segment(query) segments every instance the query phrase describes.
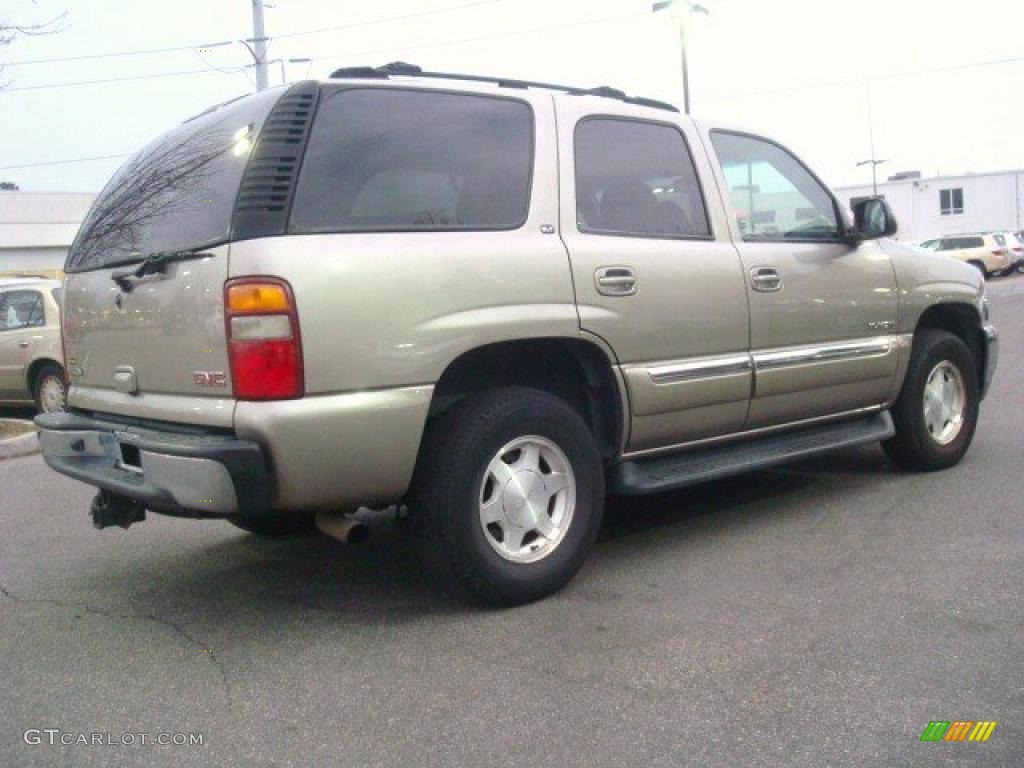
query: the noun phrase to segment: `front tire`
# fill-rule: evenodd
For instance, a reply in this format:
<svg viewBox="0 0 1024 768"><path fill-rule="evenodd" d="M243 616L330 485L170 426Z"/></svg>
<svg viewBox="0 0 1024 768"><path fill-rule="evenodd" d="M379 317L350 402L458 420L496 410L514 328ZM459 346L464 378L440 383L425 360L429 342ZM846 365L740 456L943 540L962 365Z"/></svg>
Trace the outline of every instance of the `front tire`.
<svg viewBox="0 0 1024 768"><path fill-rule="evenodd" d="M928 329L920 332L915 337L907 374L899 397L892 410L896 431L895 437L883 442L883 448L891 460L901 468L916 471L932 471L951 467L960 461L970 446L977 424L980 394L976 361L967 345L958 337L946 331Z"/></svg>
<svg viewBox="0 0 1024 768"><path fill-rule="evenodd" d="M66 390L64 372L59 366L52 364L46 364L40 368L36 375L33 387L34 399L38 410L42 413L53 413L65 410L66 404Z"/></svg>
<svg viewBox="0 0 1024 768"><path fill-rule="evenodd" d="M416 538L428 560L462 596L496 605L516 605L543 598L564 586L579 569L597 537L602 518L605 492L602 462L593 435L579 415L562 400L540 390L504 386L467 399L429 425L410 497Z"/></svg>

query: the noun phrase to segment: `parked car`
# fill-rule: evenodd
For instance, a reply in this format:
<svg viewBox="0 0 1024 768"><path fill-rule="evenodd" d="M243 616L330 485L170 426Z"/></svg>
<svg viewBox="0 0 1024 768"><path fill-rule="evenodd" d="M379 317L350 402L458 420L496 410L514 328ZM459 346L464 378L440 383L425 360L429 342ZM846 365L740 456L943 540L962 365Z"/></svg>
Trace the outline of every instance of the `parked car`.
<svg viewBox="0 0 1024 768"><path fill-rule="evenodd" d="M1008 254L1012 263L1006 273L1014 272L1020 269L1024 268L1024 236L1016 232L1005 232L1004 234L1008 250Z"/></svg>
<svg viewBox="0 0 1024 768"><path fill-rule="evenodd" d="M9 405L34 403L41 412L48 413L62 410L65 402L65 378L60 333L60 306L62 289L61 282L42 278L0 278L0 404Z"/></svg>
<svg viewBox="0 0 1024 768"><path fill-rule="evenodd" d="M572 578L597 538L606 494L657 493L838 448L880 442L899 467L928 471L956 465L969 447L998 355L980 272L889 239L897 225L884 199L862 200L849 222L832 192L790 151L768 137L682 116L671 106L604 88L592 90L421 71L408 65L338 70L331 78L260 92L207 111L163 136L126 163L96 200L68 257L65 340L71 381L68 413L37 417L43 454L51 468L100 488L91 510L96 527L132 525L148 510L179 516L224 518L255 534L278 534L304 528L313 512L322 528L343 536L347 512L361 506L404 505L415 540L440 572L465 593L493 603L519 603L548 595Z"/></svg>
<svg viewBox="0 0 1024 768"><path fill-rule="evenodd" d="M953 235L921 242L920 247L947 255L973 265L988 278L1009 272L1014 268L1014 257L1005 233L978 233Z"/></svg>

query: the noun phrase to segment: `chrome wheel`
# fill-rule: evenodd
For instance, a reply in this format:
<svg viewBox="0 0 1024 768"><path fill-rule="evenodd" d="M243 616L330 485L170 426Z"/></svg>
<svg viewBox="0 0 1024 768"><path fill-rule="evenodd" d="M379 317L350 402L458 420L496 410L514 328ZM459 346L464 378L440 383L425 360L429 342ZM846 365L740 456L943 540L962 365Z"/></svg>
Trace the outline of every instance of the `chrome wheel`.
<svg viewBox="0 0 1024 768"><path fill-rule="evenodd" d="M39 399L40 409L45 413L51 413L63 411L65 407L65 389L63 381L57 376L51 375L45 377L39 385Z"/></svg>
<svg viewBox="0 0 1024 768"><path fill-rule="evenodd" d="M925 427L934 441L940 445L947 445L956 438L962 428L966 398L963 379L958 367L948 361L942 361L933 368L927 377L924 390L923 406Z"/></svg>
<svg viewBox="0 0 1024 768"><path fill-rule="evenodd" d="M484 473L479 496L479 517L484 535L490 546L502 557L515 563L533 563L550 555L562 541L571 524L576 503L576 483L572 468L564 452L551 441L543 437L532 435L515 439L502 447L489 463Z"/></svg>

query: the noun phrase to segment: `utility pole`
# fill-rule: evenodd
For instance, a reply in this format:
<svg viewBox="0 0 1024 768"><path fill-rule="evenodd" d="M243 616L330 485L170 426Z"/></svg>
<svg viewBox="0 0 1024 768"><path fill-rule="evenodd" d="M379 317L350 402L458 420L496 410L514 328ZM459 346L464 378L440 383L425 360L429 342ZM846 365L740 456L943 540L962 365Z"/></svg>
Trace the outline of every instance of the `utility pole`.
<svg viewBox="0 0 1024 768"><path fill-rule="evenodd" d="M266 37L264 24L263 5L263 0L251 0L253 20L253 41L254 45L253 54L255 62L257 89L261 91L268 87L268 79L266 49Z"/></svg>

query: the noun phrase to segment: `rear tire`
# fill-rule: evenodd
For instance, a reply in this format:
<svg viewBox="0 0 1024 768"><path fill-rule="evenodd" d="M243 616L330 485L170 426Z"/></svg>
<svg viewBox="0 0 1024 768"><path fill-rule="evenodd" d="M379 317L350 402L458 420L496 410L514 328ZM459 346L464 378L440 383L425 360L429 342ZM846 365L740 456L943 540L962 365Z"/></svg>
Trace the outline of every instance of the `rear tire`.
<svg viewBox="0 0 1024 768"><path fill-rule="evenodd" d="M314 519L313 515L297 514L281 514L268 517L234 517L228 518L229 522L241 529L260 537L275 538L305 533L311 530L314 526Z"/></svg>
<svg viewBox="0 0 1024 768"><path fill-rule="evenodd" d="M598 536L603 512L605 490L602 463L594 437L580 416L564 401L540 390L503 386L465 400L429 425L410 494L411 517L416 541L429 564L463 597L496 605L516 605L536 600L557 591L576 574Z"/></svg>
<svg viewBox="0 0 1024 768"><path fill-rule="evenodd" d="M895 437L883 442L883 448L891 460L901 468L916 471L932 471L950 467L958 463L969 448L976 428L979 410L980 392L976 362L969 348L960 338L946 331L929 329L919 332L915 337L907 373L900 395L891 411L896 429Z"/></svg>
<svg viewBox="0 0 1024 768"><path fill-rule="evenodd" d="M53 413L65 410L66 404L66 389L64 372L61 367L54 364L47 364L42 366L36 375L33 386L33 395L37 409L42 413Z"/></svg>

